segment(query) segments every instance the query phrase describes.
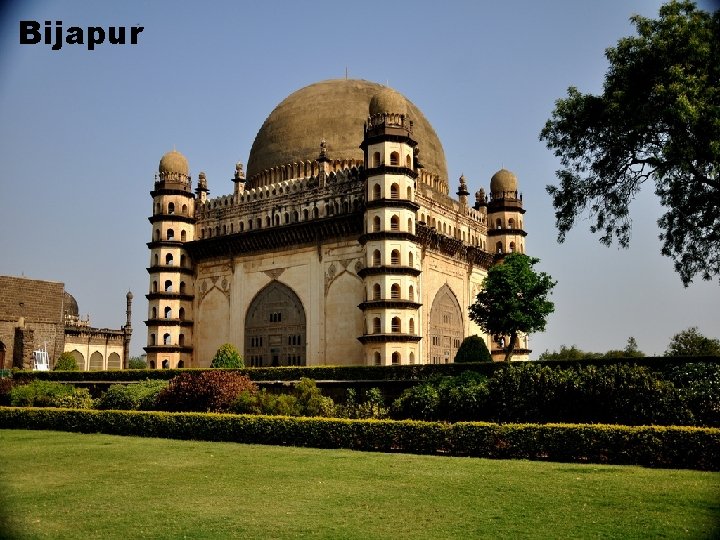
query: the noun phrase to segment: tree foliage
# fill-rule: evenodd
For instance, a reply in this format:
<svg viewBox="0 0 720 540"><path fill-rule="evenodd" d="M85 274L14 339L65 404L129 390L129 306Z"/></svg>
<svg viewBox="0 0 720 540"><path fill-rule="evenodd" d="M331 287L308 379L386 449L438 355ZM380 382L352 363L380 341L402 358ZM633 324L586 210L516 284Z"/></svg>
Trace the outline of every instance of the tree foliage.
<svg viewBox="0 0 720 540"><path fill-rule="evenodd" d="M671 257L683 283L687 286L697 274L708 280L720 273L720 11L710 14L699 9L690 1L673 1L661 7L658 20L633 15L632 20L638 36L624 38L606 51L609 67L601 95L583 94L574 87L569 87L567 97L558 101L540 136L560 159L563 168L556 173L560 183L546 187L553 200L559 242L563 241L579 215L588 210L592 220L591 231L601 233L600 242L610 245L615 238L623 248L629 245L631 222L628 205L646 180L652 180L665 212L658 221L663 255Z"/></svg>
<svg viewBox="0 0 720 540"><path fill-rule="evenodd" d="M475 302L469 309L469 317L491 336L511 336L507 347L505 361L510 361L519 334L545 330L547 316L554 311L554 304L547 298L556 283L544 272L537 273L532 268L540 260L518 253L513 253L506 256L502 263L490 268Z"/></svg>
<svg viewBox="0 0 720 540"><path fill-rule="evenodd" d="M485 340L476 335L465 337L459 348L454 359L454 363L481 362L492 360L490 352L485 342Z"/></svg>
<svg viewBox="0 0 720 540"><path fill-rule="evenodd" d="M234 345L227 343L219 347L211 363L211 368L241 368L245 366L242 357Z"/></svg>
<svg viewBox="0 0 720 540"><path fill-rule="evenodd" d="M78 371L79 367L75 358L70 352L63 352L58 358L55 363L54 370L59 371Z"/></svg>
<svg viewBox="0 0 720 540"><path fill-rule="evenodd" d="M147 363L143 358L139 357L131 357L128 362L128 369L147 369Z"/></svg>
<svg viewBox="0 0 720 540"><path fill-rule="evenodd" d="M706 337L699 332L697 327L691 327L673 336L665 352L665 356L720 356L720 340Z"/></svg>

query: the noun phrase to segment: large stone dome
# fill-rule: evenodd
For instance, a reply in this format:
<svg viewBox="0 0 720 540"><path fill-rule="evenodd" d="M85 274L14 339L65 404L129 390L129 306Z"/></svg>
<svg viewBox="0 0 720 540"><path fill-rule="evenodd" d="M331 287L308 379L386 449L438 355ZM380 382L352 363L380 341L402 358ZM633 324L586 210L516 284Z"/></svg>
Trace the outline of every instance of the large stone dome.
<svg viewBox="0 0 720 540"><path fill-rule="evenodd" d="M185 156L179 152L173 149L162 156L159 164L158 171L162 174L173 173L188 176L189 170L188 162Z"/></svg>
<svg viewBox="0 0 720 540"><path fill-rule="evenodd" d="M510 193L517 192L518 188L518 181L516 175L507 169L502 168L491 177L490 188L492 195L499 197L503 197L505 193Z"/></svg>
<svg viewBox="0 0 720 540"><path fill-rule="evenodd" d="M319 82L300 89L286 98L272 111L259 130L252 147L247 166L247 175L251 182L254 176L270 168L301 161L311 161L318 158L322 138L327 141L327 157L332 160L353 159L363 161L363 152L359 147L363 137L363 126L368 117L372 98L378 96L388 97L387 88L379 84L362 80L337 79ZM433 128L419 109L398 92L390 91L404 101L408 114L413 123L413 138L418 142L420 150L420 160L427 172L439 175L443 179L447 179L447 167L443 148Z"/></svg>

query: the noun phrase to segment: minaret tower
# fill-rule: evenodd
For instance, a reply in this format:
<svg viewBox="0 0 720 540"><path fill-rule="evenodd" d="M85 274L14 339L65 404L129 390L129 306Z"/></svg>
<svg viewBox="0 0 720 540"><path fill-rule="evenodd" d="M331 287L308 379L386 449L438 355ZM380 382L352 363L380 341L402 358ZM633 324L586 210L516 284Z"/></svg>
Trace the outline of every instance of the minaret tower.
<svg viewBox="0 0 720 540"><path fill-rule="evenodd" d="M364 345L366 363L373 365L407 364L420 362L419 343L421 339L419 277L421 273L420 256L415 240L416 213L420 206L415 202L417 166L413 157L416 144L412 137L412 127L404 98L387 87L371 99L362 147L364 151L366 186L365 233L360 240L364 247L366 266L359 274L364 280L366 299L359 307L364 311L365 333L358 338Z"/></svg>
<svg viewBox="0 0 720 540"><path fill-rule="evenodd" d="M149 302L148 325L147 359L150 368L166 368L189 367L192 355L193 303L194 273L184 244L193 240L195 232L194 204L195 198L191 190L191 182L187 159L180 153L174 150L165 154L160 161L158 174L151 195L153 199L153 213L149 220L152 225L152 241L147 244L150 250L150 289L147 298Z"/></svg>
<svg viewBox="0 0 720 540"><path fill-rule="evenodd" d="M522 202L522 196L518 191L518 181L516 175L505 169L501 169L492 176L490 186L491 197L487 207L488 239L488 251L497 254L505 254L514 252L525 253L525 238L527 234L523 228L523 216L525 212Z"/></svg>
<svg viewBox="0 0 720 540"><path fill-rule="evenodd" d="M124 336L123 341L123 367L127 369L128 367L130 356L130 344L132 332L132 327L131 323L132 315L132 303L133 295L131 291L128 291L126 295L126 324L122 328Z"/></svg>

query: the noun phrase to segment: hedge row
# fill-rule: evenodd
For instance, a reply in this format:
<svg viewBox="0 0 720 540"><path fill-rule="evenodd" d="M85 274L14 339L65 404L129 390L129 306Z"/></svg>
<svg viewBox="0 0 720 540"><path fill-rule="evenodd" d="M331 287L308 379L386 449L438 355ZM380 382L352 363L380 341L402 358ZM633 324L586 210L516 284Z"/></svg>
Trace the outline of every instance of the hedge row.
<svg viewBox="0 0 720 540"><path fill-rule="evenodd" d="M445 423L379 420L354 420L190 413L172 413L25 408L0 408L0 429L40 429L181 439L327 448L341 448L368 451L417 453L507 459L521 459L612 464L631 464L658 467L685 468L705 470L720 470L720 429L679 427L539 424Z"/></svg>
<svg viewBox="0 0 720 540"><path fill-rule="evenodd" d="M479 363L445 364L427 364L392 366L325 366L246 368L234 370L246 375L254 381L284 381L308 378L315 380L426 380L435 376L455 376L469 369L490 377L496 370L505 368L506 364L501 362L481 362ZM13 371L13 378L21 382L28 382L33 379L64 381L107 381L118 382L151 379L169 380L183 372L205 370L210 368L192 368L188 369L174 369L128 370L68 372L58 371L39 372L25 371ZM720 357L646 357L633 359L590 359L586 360L530 362L534 364L567 368L573 366L627 364L646 366L653 370L662 371L683 364L701 362L720 363Z"/></svg>

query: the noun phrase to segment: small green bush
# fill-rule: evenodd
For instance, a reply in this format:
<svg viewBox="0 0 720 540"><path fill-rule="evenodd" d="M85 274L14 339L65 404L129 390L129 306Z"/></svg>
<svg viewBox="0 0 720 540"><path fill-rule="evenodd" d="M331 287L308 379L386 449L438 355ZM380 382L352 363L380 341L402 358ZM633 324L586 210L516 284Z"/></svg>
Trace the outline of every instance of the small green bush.
<svg viewBox="0 0 720 540"><path fill-rule="evenodd" d="M91 396L89 390L85 388L75 388L72 394L62 395L57 398L54 405L55 407L77 409L91 409L95 408L95 401Z"/></svg>
<svg viewBox="0 0 720 540"><path fill-rule="evenodd" d="M354 388L349 388L346 393L345 403L336 405L335 410L335 415L342 418L361 419L368 419L372 418L379 419L388 418L389 410L385 405L385 401L382 392L377 388L371 388L359 393Z"/></svg>
<svg viewBox="0 0 720 540"><path fill-rule="evenodd" d="M70 352L63 352L58 358L55 363L54 370L57 371L79 371L79 367L75 358Z"/></svg>
<svg viewBox="0 0 720 540"><path fill-rule="evenodd" d="M235 369L244 367L243 359L239 352L234 345L227 343L219 347L211 363L211 368L231 368Z"/></svg>
<svg viewBox="0 0 720 540"><path fill-rule="evenodd" d="M168 386L168 382L160 380L147 380L134 384L123 385L121 384L113 385L98 399L97 406L98 409L132 410L152 410L155 408L159 394Z"/></svg>
<svg viewBox="0 0 720 540"><path fill-rule="evenodd" d="M171 380L166 388L159 393L157 400L158 409L168 411L190 411L205 412L210 411L217 412L228 411L232 409L239 394L244 391L257 392L257 386L246 376L236 372L211 370L212 371L186 372L182 373Z"/></svg>
<svg viewBox="0 0 720 540"><path fill-rule="evenodd" d="M240 414L253 414L318 417L331 417L335 415L335 404L331 398L323 396L313 380L304 378L297 383L291 393L274 394L263 389L259 391L247 389L239 393L228 410Z"/></svg>
<svg viewBox="0 0 720 540"><path fill-rule="evenodd" d="M294 391L299 411L301 416L313 416L330 417L334 415L335 406L332 399L322 395L321 391L318 389L315 381L308 378L302 378L296 385Z"/></svg>
<svg viewBox="0 0 720 540"><path fill-rule="evenodd" d="M72 396L75 390L73 386L65 384L49 381L35 380L28 384L15 386L12 388L10 396L11 405L19 407L56 407L59 399L64 396Z"/></svg>
<svg viewBox="0 0 720 540"><path fill-rule="evenodd" d="M488 362L492 360L490 352L487 347L485 340L476 335L472 335L465 338L462 342L458 350L454 359L454 363L484 362Z"/></svg>

